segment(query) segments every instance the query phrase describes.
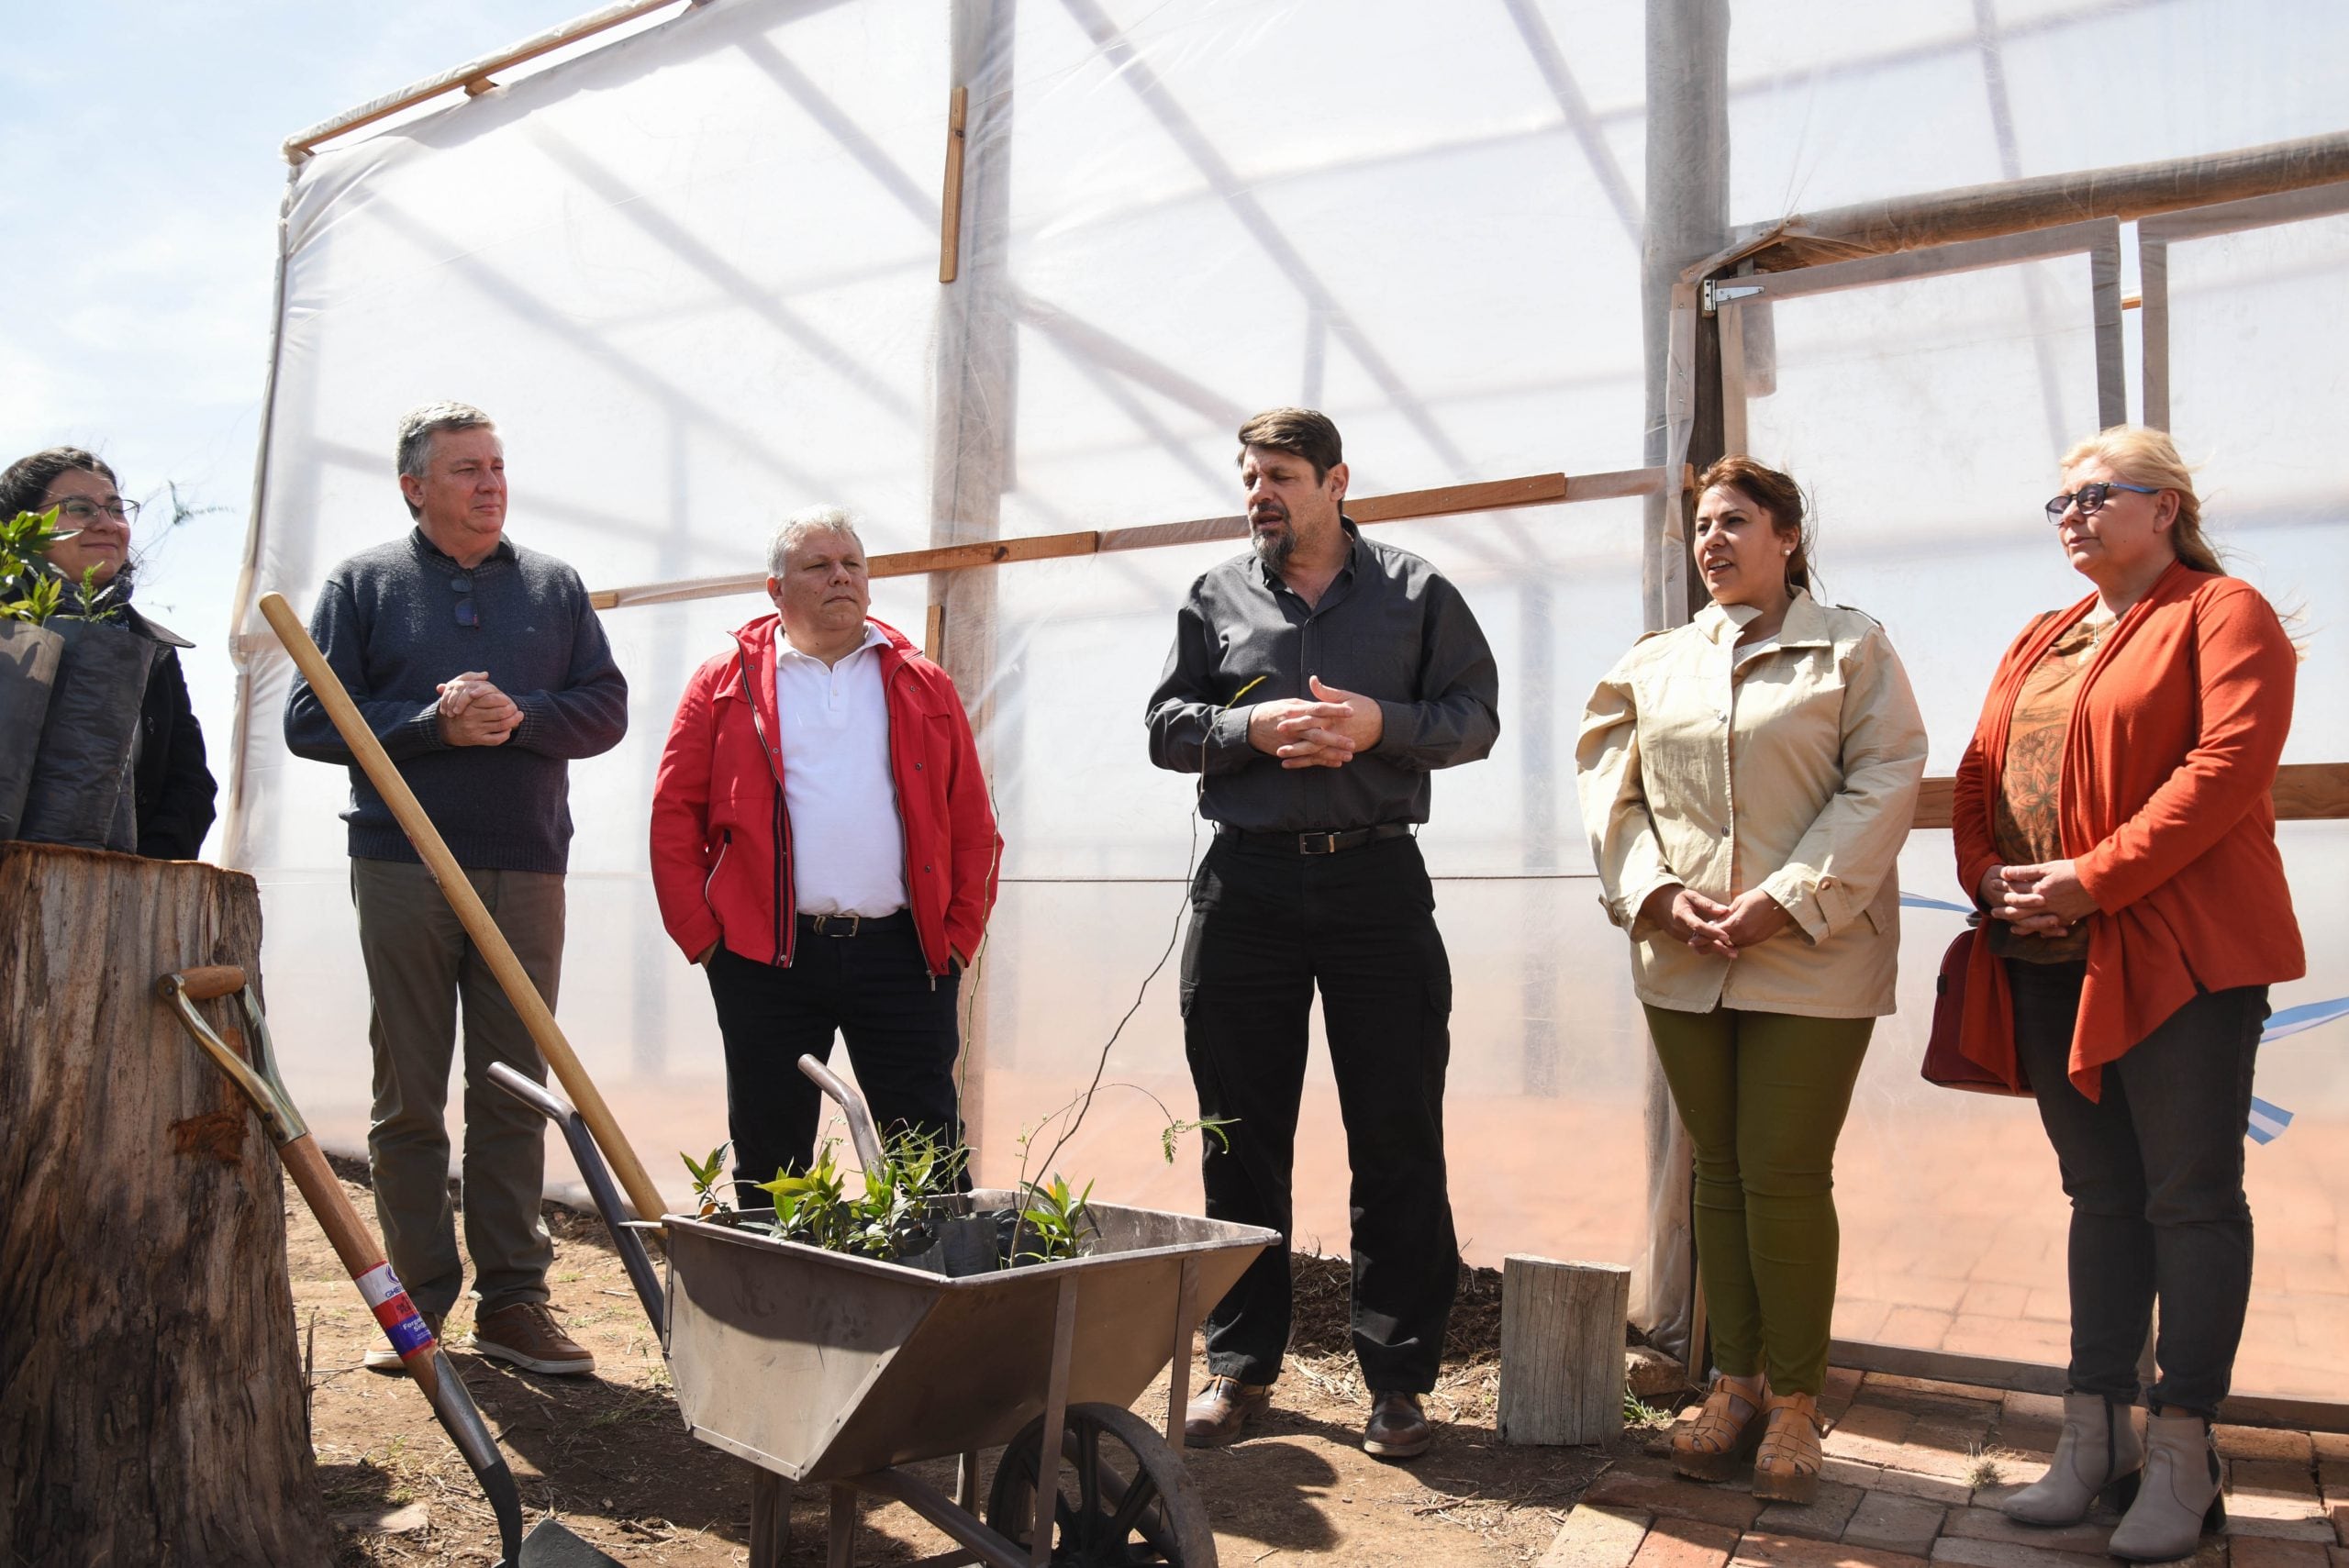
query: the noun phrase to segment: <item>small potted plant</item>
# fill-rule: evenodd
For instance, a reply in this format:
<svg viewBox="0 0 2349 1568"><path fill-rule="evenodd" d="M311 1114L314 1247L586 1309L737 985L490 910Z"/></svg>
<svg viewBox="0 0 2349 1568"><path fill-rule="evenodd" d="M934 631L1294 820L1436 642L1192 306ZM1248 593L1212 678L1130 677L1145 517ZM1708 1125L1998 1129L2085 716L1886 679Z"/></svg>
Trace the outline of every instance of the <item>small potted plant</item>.
<svg viewBox="0 0 2349 1568"><path fill-rule="evenodd" d="M23 626L54 641L45 701L41 706L38 742L28 752L16 730L7 730L11 767L27 773L8 838L133 852L138 842L133 771L146 685L161 644L128 621L123 573L102 584L94 567L75 582L47 561L47 551L59 539L55 510L39 517L21 516L9 524L0 610L12 627ZM34 699L26 693L20 706L29 710Z"/></svg>

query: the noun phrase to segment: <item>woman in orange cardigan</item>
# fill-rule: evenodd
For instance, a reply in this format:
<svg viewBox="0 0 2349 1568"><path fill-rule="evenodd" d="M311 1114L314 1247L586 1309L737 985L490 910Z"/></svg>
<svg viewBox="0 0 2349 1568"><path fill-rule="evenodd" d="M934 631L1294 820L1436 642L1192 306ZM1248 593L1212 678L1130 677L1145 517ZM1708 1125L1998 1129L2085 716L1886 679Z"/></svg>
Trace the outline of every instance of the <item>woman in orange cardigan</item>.
<svg viewBox="0 0 2349 1568"><path fill-rule="evenodd" d="M2208 1427L2228 1389L2251 1284L2252 1225L2242 1180L2254 1062L2272 984L2303 973L2303 951L2275 836L2271 791L2291 716L2297 652L2261 594L2223 573L2202 533L2191 477L2165 433L2118 425L2072 449L2048 513L2072 566L2096 587L2086 600L2032 619L2005 656L1957 774L1954 822L1959 874L1988 916L1966 971L1964 1052L2033 1093L2073 1207L2069 1248L2072 1345L2064 1429L2048 1474L2001 1505L2017 1521L2051 1526L2077 1522L2104 1491L2132 1501L2109 1549L2128 1561L2190 1556L2200 1533L2224 1521ZM2143 1439L2136 1433L2137 1362L2159 1300L2158 1368Z"/></svg>

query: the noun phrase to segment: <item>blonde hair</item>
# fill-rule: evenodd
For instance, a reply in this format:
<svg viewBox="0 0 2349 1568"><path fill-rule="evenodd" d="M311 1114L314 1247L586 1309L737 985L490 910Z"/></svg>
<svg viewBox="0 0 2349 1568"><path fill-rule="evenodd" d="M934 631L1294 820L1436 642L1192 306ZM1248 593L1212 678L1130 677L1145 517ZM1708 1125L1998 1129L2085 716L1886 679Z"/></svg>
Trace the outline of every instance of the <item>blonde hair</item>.
<svg viewBox="0 0 2349 1568"><path fill-rule="evenodd" d="M2179 507L2173 526L2173 542L2178 558L2191 568L2219 575L2227 575L2202 528L2199 501L2190 471L2167 432L2140 425L2121 424L2109 427L2074 445L2062 458L2061 467L2067 471L2090 459L2100 459L2124 481L2176 493Z"/></svg>

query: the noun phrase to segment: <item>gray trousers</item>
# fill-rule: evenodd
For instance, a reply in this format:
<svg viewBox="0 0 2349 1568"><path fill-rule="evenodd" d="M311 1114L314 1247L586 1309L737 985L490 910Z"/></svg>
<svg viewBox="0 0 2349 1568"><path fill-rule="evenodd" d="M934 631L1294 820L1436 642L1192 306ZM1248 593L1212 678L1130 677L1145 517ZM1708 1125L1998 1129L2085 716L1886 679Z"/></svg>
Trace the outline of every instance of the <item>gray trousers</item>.
<svg viewBox="0 0 2349 1568"><path fill-rule="evenodd" d="M354 858L351 878L371 997L373 1094L369 1148L377 1216L390 1263L419 1311L445 1315L459 1298L463 1279L448 1184L451 1146L444 1115L462 998L464 1040L462 1190L465 1232L482 1313L520 1302L545 1302L552 1247L540 1218L546 1120L490 1083L486 1069L501 1061L542 1084L546 1070L528 1030L425 866L405 862ZM551 1009L556 1001L565 921L564 878L559 873L467 869L466 874Z"/></svg>

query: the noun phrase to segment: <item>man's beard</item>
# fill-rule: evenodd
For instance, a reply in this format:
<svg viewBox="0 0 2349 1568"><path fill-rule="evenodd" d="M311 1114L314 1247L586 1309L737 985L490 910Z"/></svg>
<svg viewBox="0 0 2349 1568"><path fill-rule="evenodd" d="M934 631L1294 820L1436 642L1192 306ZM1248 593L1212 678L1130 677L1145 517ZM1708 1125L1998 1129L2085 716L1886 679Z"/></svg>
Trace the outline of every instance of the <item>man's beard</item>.
<svg viewBox="0 0 2349 1568"><path fill-rule="evenodd" d="M1264 566L1275 574L1282 573L1294 550L1296 539L1293 528L1285 526L1275 529L1252 529L1252 547Z"/></svg>

